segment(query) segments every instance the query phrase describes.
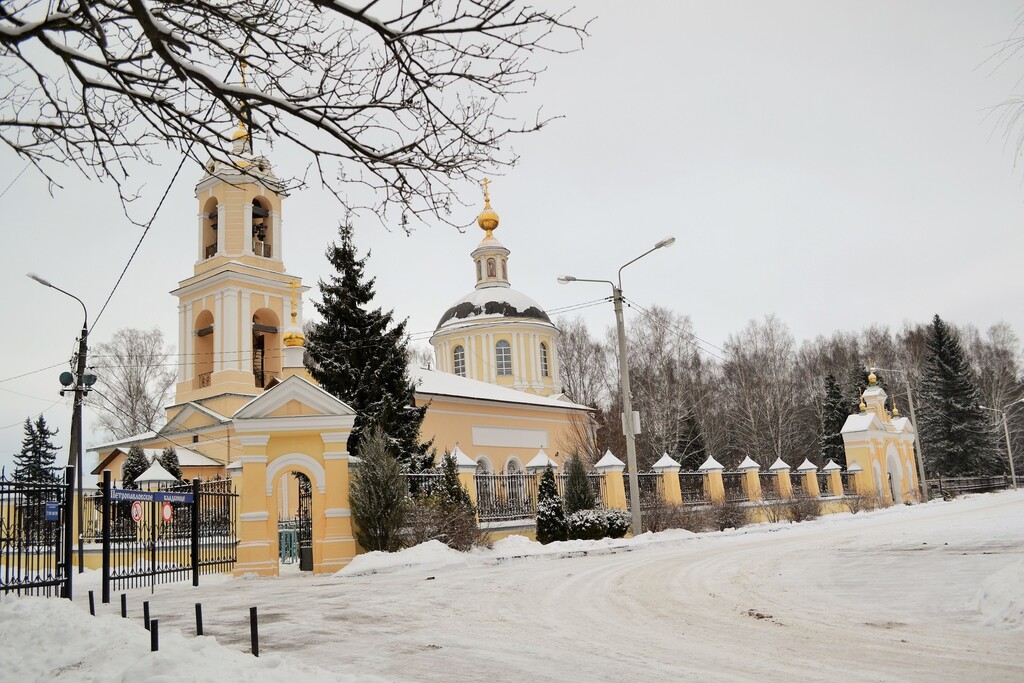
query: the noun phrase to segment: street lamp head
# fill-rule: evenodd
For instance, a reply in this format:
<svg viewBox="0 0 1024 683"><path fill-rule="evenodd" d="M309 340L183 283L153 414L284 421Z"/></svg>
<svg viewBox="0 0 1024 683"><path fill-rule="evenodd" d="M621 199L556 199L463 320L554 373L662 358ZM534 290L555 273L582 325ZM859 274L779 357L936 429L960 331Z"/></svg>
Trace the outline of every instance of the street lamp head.
<svg viewBox="0 0 1024 683"><path fill-rule="evenodd" d="M573 276L564 275L557 278L557 282L560 284L567 284L573 282L577 280L577 278Z"/></svg>
<svg viewBox="0 0 1024 683"><path fill-rule="evenodd" d="M663 239L656 244L654 248L657 249L671 246L676 241L676 237L670 236Z"/></svg>
<svg viewBox="0 0 1024 683"><path fill-rule="evenodd" d="M53 288L53 286L50 282L33 273L26 273L27 277L47 287Z"/></svg>

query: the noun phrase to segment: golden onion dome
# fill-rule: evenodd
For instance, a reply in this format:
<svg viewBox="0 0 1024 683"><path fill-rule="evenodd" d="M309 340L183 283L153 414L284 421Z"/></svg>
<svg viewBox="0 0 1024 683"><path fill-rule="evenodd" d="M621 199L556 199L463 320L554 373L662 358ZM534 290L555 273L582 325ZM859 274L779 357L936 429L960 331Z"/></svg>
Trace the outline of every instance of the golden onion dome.
<svg viewBox="0 0 1024 683"><path fill-rule="evenodd" d="M893 404L892 415L895 418L900 416L900 412L897 407L895 399L894 399L892 403Z"/></svg>
<svg viewBox="0 0 1024 683"><path fill-rule="evenodd" d="M290 347L304 346L305 338L301 330L297 328L289 328L285 333L283 339L285 346Z"/></svg>
<svg viewBox="0 0 1024 683"><path fill-rule="evenodd" d="M863 396L861 396L861 400L859 406L860 413L861 412L865 412L867 407L863 399Z"/></svg>
<svg viewBox="0 0 1024 683"><path fill-rule="evenodd" d="M232 141L242 139L248 137L248 132L243 122L239 122L238 126L235 130L232 135Z"/></svg>
<svg viewBox="0 0 1024 683"><path fill-rule="evenodd" d="M869 374L868 379L868 381L870 385L875 385L877 382L877 378L873 371Z"/></svg>
<svg viewBox="0 0 1024 683"><path fill-rule="evenodd" d="M492 208L490 204L489 189L490 180L486 178L482 182L484 189L484 193L485 205L483 210L478 216L477 223L480 228L486 231L487 237L491 236L494 230L498 227L500 219L498 215Z"/></svg>

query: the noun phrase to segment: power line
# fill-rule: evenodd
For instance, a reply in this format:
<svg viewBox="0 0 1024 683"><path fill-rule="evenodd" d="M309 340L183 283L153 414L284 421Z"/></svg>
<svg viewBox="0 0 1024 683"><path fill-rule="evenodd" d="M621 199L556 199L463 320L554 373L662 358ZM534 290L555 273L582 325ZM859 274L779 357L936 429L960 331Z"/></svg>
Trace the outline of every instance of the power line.
<svg viewBox="0 0 1024 683"><path fill-rule="evenodd" d="M14 184L24 173L29 168L31 164L27 163L17 175L14 179L10 181L0 194L0 200Z"/></svg>
<svg viewBox="0 0 1024 683"><path fill-rule="evenodd" d="M31 417L26 419L32 420L36 420L58 404L66 400L62 397L55 401L49 406L39 413L33 418ZM0 427L0 430L5 430L14 427L24 425L24 420L18 420L20 421L4 426Z"/></svg>
<svg viewBox="0 0 1024 683"><path fill-rule="evenodd" d="M4 383L10 381L55 368L65 365L64 361L48 366L13 376L2 379L0 379L0 383Z"/></svg>

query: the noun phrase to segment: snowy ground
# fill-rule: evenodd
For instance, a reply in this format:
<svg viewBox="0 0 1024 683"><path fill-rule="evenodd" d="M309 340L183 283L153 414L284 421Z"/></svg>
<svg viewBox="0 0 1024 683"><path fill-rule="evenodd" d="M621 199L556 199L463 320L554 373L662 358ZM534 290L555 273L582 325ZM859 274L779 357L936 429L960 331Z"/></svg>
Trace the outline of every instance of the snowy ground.
<svg viewBox="0 0 1024 683"><path fill-rule="evenodd" d="M428 545L393 556L366 555L334 578L288 571L278 579L250 580L204 577L200 588L177 584L129 592L130 620L118 618L118 604L103 605L97 618L88 616L86 590L99 587L96 572L87 573L76 585L76 600L8 599L0 607L0 680L146 681L323 680L567 681L726 680L1024 681L1024 490L855 515L837 515L798 525L762 525L724 533L669 532L628 541L540 546L516 538L500 542L493 551L464 555ZM147 598L160 625L162 652L148 653L148 634L141 628L141 601ZM244 653L248 648L248 607L260 610L261 658ZM193 603L203 602L207 638L194 638Z"/></svg>

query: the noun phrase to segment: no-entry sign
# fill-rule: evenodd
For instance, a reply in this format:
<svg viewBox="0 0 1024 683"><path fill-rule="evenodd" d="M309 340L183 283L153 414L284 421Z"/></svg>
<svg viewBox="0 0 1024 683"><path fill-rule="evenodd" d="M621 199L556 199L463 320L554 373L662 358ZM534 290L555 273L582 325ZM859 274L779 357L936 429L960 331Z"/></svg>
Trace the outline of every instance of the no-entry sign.
<svg viewBox="0 0 1024 683"><path fill-rule="evenodd" d="M164 502L162 505L161 516L162 514L162 519L166 522L172 520L173 510L172 505L168 502Z"/></svg>
<svg viewBox="0 0 1024 683"><path fill-rule="evenodd" d="M142 521L143 515L143 507L141 501L133 501L131 508L131 513L133 521L137 523Z"/></svg>

